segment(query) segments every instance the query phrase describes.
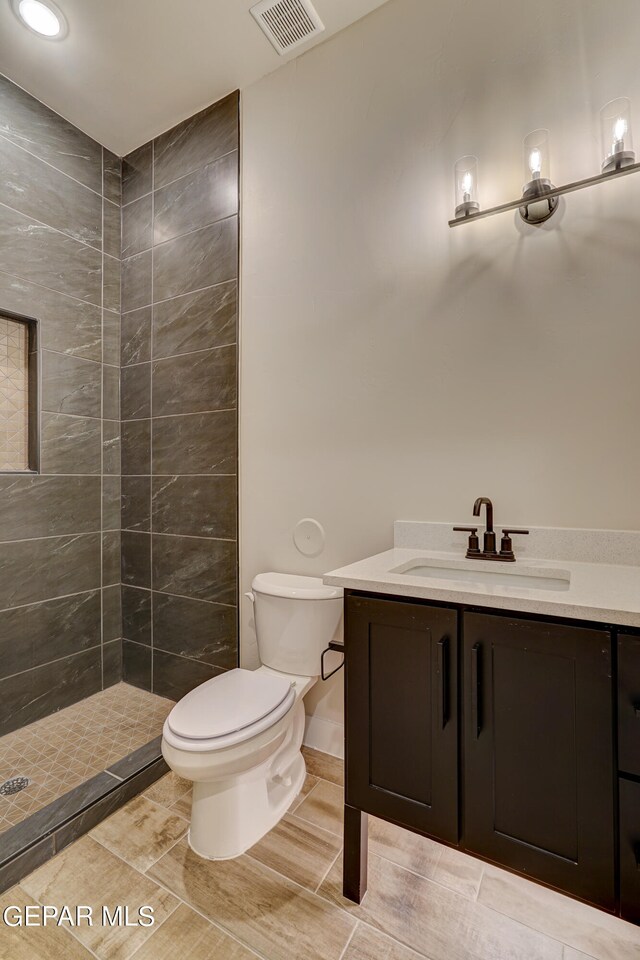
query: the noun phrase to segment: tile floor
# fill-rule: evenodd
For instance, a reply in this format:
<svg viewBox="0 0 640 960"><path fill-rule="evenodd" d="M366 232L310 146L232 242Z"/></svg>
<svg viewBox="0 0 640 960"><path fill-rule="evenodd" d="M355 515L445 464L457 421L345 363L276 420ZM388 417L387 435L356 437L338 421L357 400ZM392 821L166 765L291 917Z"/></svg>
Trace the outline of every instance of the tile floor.
<svg viewBox="0 0 640 960"><path fill-rule="evenodd" d="M640 929L425 839L371 819L370 890L360 907L341 898L341 836L342 772L339 760L305 749L308 774L304 790L281 823L241 859L211 864L191 854L186 839L190 785L171 773L1 897L0 909L9 904L72 904L154 906L157 923L151 928L66 927L0 928L0 955L17 960L171 960L253 960L480 960L639 960Z"/></svg>
<svg viewBox="0 0 640 960"><path fill-rule="evenodd" d="M34 813L159 735L173 702L121 682L50 716L0 738L0 783L17 776L31 779L30 785L19 793L0 797L0 833Z"/></svg>

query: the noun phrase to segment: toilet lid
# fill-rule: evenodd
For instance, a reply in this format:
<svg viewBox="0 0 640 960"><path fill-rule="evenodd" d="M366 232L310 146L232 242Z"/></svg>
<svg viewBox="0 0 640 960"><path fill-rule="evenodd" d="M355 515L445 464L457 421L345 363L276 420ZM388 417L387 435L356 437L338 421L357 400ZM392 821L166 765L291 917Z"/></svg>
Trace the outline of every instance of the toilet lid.
<svg viewBox="0 0 640 960"><path fill-rule="evenodd" d="M256 723L277 709L289 695L291 684L286 678L265 673L238 668L208 680L190 692L174 706L167 719L170 730L178 736L191 739L211 739L242 730Z"/></svg>

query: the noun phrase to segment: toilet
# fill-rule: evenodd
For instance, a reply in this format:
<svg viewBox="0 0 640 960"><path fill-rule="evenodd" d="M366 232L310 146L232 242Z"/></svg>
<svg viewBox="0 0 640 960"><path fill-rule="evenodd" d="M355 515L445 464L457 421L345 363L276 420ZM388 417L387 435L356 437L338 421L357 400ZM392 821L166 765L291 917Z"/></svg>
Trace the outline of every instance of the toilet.
<svg viewBox="0 0 640 960"><path fill-rule="evenodd" d="M343 607L343 589L324 585L319 578L265 572L254 578L251 592L246 595L254 605L255 625L261 666L254 671L239 668L210 679L187 694L171 711L163 727L162 752L169 767L178 775L194 782L189 841L194 853L211 860L237 858L266 834L282 817L302 788L306 770L301 750L305 720L303 697L319 679L322 654L340 627Z"/></svg>

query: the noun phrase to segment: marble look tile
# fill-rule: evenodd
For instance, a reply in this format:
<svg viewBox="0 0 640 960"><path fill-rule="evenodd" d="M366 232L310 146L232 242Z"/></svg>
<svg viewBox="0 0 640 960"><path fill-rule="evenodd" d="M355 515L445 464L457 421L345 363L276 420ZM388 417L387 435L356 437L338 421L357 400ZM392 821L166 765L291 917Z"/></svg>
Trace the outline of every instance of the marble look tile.
<svg viewBox="0 0 640 960"><path fill-rule="evenodd" d="M344 782L344 760L306 746L303 746L302 750L306 766L308 773L317 778L326 780L342 786Z"/></svg>
<svg viewBox="0 0 640 960"><path fill-rule="evenodd" d="M105 255L103 259L103 305L106 310L119 312L121 308L121 264L120 260L110 256Z"/></svg>
<svg viewBox="0 0 640 960"><path fill-rule="evenodd" d="M122 368L121 377L121 415L123 420L138 420L150 417L151 413L151 363L144 363Z"/></svg>
<svg viewBox="0 0 640 960"><path fill-rule="evenodd" d="M238 213L238 151L210 163L162 188L155 190L154 205L153 238L156 245Z"/></svg>
<svg viewBox="0 0 640 960"><path fill-rule="evenodd" d="M100 590L95 590L68 597L46 601L0 612L0 677L6 677L82 651L100 644Z"/></svg>
<svg viewBox="0 0 640 960"><path fill-rule="evenodd" d="M121 259L121 212L119 204L111 202L105 199L103 202L103 245L104 253L117 259Z"/></svg>
<svg viewBox="0 0 640 960"><path fill-rule="evenodd" d="M151 471L151 431L150 420L140 420L136 421L126 421L122 423L122 452L121 463L122 475L149 475Z"/></svg>
<svg viewBox="0 0 640 960"><path fill-rule="evenodd" d="M0 77L0 134L51 165L73 177L101 194L102 164L102 147L64 119L4 77Z"/></svg>
<svg viewBox="0 0 640 960"><path fill-rule="evenodd" d="M99 474L101 470L101 424L98 420L44 412L41 418L40 468L43 474Z"/></svg>
<svg viewBox="0 0 640 960"><path fill-rule="evenodd" d="M168 654L158 650L154 647L152 655L153 659L153 682L152 689L153 693L175 701L179 700L196 687L220 673L218 669L208 664Z"/></svg>
<svg viewBox="0 0 640 960"><path fill-rule="evenodd" d="M122 779L127 779L154 764L161 758L161 734L159 731L158 735L108 768L108 772ZM157 714L156 704L163 704L162 716L167 716L173 704L154 698L154 708ZM158 724L158 729L161 730L162 720Z"/></svg>
<svg viewBox="0 0 640 960"><path fill-rule="evenodd" d="M232 607L154 592L153 603L153 624L154 646L170 653L202 661L222 669L229 669L238 666L238 635L237 610Z"/></svg>
<svg viewBox="0 0 640 960"><path fill-rule="evenodd" d="M122 312L127 313L151 303L152 293L152 260L151 251L148 251L122 261Z"/></svg>
<svg viewBox="0 0 640 960"><path fill-rule="evenodd" d="M187 794L191 788L191 782L180 777L172 771L145 791L144 796L163 806L169 807L178 800Z"/></svg>
<svg viewBox="0 0 640 960"><path fill-rule="evenodd" d="M119 584L113 586L107 587L102 590L103 603L103 639L105 643L122 637L122 608L121 587Z"/></svg>
<svg viewBox="0 0 640 960"><path fill-rule="evenodd" d="M149 645L151 641L151 591L126 586L122 586L122 637L137 643Z"/></svg>
<svg viewBox="0 0 640 960"><path fill-rule="evenodd" d="M441 886L374 855L369 856L369 886L367 896L359 906L342 897L342 857L338 859L320 888L319 894L365 922L433 960L494 960L498 957L507 957L511 960L562 960L562 944L479 904L468 900Z"/></svg>
<svg viewBox="0 0 640 960"><path fill-rule="evenodd" d="M282 875L308 889L315 890L319 885L342 848L342 840L330 833L320 830L316 827L285 815L281 821L260 841L249 850L247 855Z"/></svg>
<svg viewBox="0 0 640 960"><path fill-rule="evenodd" d="M369 816L369 850L374 854L383 857L424 877L433 879L443 849L441 845L397 826Z"/></svg>
<svg viewBox="0 0 640 960"><path fill-rule="evenodd" d="M336 835L341 836L343 832L343 815L344 795L342 787L334 783L321 780L295 811L295 816L308 821Z"/></svg>
<svg viewBox="0 0 640 960"><path fill-rule="evenodd" d="M301 804L318 782L318 778L307 773L301 790L300 792L288 809L288 814L293 814L298 806Z"/></svg>
<svg viewBox="0 0 640 960"><path fill-rule="evenodd" d="M156 302L237 278L238 272L238 227L237 217L232 217L181 237L158 245L154 251L153 266L154 298ZM134 305L140 307L141 302Z"/></svg>
<svg viewBox="0 0 640 960"><path fill-rule="evenodd" d="M478 897L479 902L502 914L512 917L598 960L636 960L640 954L640 928L560 894L488 865L484 873Z"/></svg>
<svg viewBox="0 0 640 960"><path fill-rule="evenodd" d="M25 726L100 690L102 685L101 647L93 648L13 676L0 680L0 737Z"/></svg>
<svg viewBox="0 0 640 960"><path fill-rule="evenodd" d="M102 201L99 195L0 136L0 203L61 231L76 239L98 248L102 247Z"/></svg>
<svg viewBox="0 0 640 960"><path fill-rule="evenodd" d="M102 585L107 586L119 583L121 578L121 536L120 531L107 531L102 533Z"/></svg>
<svg viewBox="0 0 640 960"><path fill-rule="evenodd" d="M91 590L100 587L100 534L61 537L5 543L0 554L0 609Z"/></svg>
<svg viewBox="0 0 640 960"><path fill-rule="evenodd" d="M122 210L122 259L129 258L151 248L152 244L152 232L153 228L152 219L152 196L150 194L126 205Z"/></svg>
<svg viewBox="0 0 640 960"><path fill-rule="evenodd" d="M102 483L102 526L103 530L119 530L121 526L121 484L120 477L116 476L110 476L104 475Z"/></svg>
<svg viewBox="0 0 640 960"><path fill-rule="evenodd" d="M77 356L100 361L102 353L101 334L101 311L99 307L0 272L0 299L3 309L27 316L33 316L40 321L39 335L42 347Z"/></svg>
<svg viewBox="0 0 640 960"><path fill-rule="evenodd" d="M124 639L123 644L123 678L126 683L151 691L151 649Z"/></svg>
<svg viewBox="0 0 640 960"><path fill-rule="evenodd" d="M190 536L235 539L237 535L237 478L233 476L172 476L153 479L152 504L153 528L155 533L166 533Z"/></svg>
<svg viewBox="0 0 640 960"><path fill-rule="evenodd" d="M153 534L153 577L154 589L164 592L192 598L236 605L237 600L237 551L235 542L182 537ZM147 536L142 534L130 534L139 537Z"/></svg>
<svg viewBox="0 0 640 960"><path fill-rule="evenodd" d="M154 416L205 412L236 407L237 398L236 347L229 346L190 355L155 361L153 365L152 382L152 404Z"/></svg>
<svg viewBox="0 0 640 960"><path fill-rule="evenodd" d="M122 482L122 529L145 532L150 532L150 517L151 507L150 503L151 491L151 477L123 477Z"/></svg>
<svg viewBox="0 0 640 960"><path fill-rule="evenodd" d="M103 904L113 909L117 905L128 905L132 916L136 915L140 905L144 903L153 906L156 923L160 924L177 906L177 899L140 874L90 837L84 837L58 856L40 868L22 882L26 891L40 902L55 905L82 903L90 905L100 914ZM102 960L126 960L150 937L153 927L114 927L97 924L93 926L79 926L72 929L76 938Z"/></svg>
<svg viewBox="0 0 640 960"><path fill-rule="evenodd" d="M209 163L217 158L237 149L239 141L239 93L233 93L221 101L201 111L155 139L154 173L156 189Z"/></svg>
<svg viewBox="0 0 640 960"><path fill-rule="evenodd" d="M181 956L187 960L255 960L256 954L245 947L184 904L180 904L176 911L170 916L136 954L136 960L174 960L176 953L176 944L178 944Z"/></svg>
<svg viewBox="0 0 640 960"><path fill-rule="evenodd" d="M419 954L366 925L361 923L357 928L347 948L343 960L394 960L423 960L423 954Z"/></svg>
<svg viewBox="0 0 640 960"><path fill-rule="evenodd" d="M10 475L0 475L0 541L57 536L70 533L77 534L88 533L100 529L100 477L14 476Z"/></svg>
<svg viewBox="0 0 640 960"><path fill-rule="evenodd" d="M98 250L88 246L46 225L40 224L18 212L4 206L0 220L0 240L1 260L3 271L23 280L29 281L99 306L102 299L102 255Z"/></svg>
<svg viewBox="0 0 640 960"><path fill-rule="evenodd" d="M103 310L103 352L102 359L104 363L114 366L120 366L120 313L107 310Z"/></svg>
<svg viewBox="0 0 640 960"><path fill-rule="evenodd" d="M151 323L152 307L144 307L122 315L121 352L121 362L123 366L134 364L150 360L151 356Z"/></svg>
<svg viewBox="0 0 640 960"><path fill-rule="evenodd" d="M60 413L98 418L101 416L101 364L44 350L42 354L42 409L47 412Z"/></svg>
<svg viewBox="0 0 640 960"><path fill-rule="evenodd" d="M484 870L484 863L457 850L442 845L441 854L435 868L432 879L441 884L472 900L477 899L478 893Z"/></svg>
<svg viewBox="0 0 640 960"><path fill-rule="evenodd" d="M151 142L138 148L122 159L122 201L125 205L152 190L152 174L153 146Z"/></svg>
<svg viewBox="0 0 640 960"><path fill-rule="evenodd" d="M234 860L211 862L198 857L189 850L186 840L181 840L147 873L205 916L218 923L243 942L271 960L339 960L354 927L354 921L343 913L245 856Z"/></svg>
<svg viewBox="0 0 640 960"><path fill-rule="evenodd" d="M103 416L109 420L114 421L118 419L120 414L120 367L103 364L102 370L103 392L102 402L103 404Z"/></svg>
<svg viewBox="0 0 640 960"><path fill-rule="evenodd" d="M565 945L564 949L563 960L592 960L594 959L585 954Z"/></svg>
<svg viewBox="0 0 640 960"><path fill-rule="evenodd" d="M103 187L102 192L104 197L119 206L121 202L122 172L122 164L121 159L103 147Z"/></svg>
<svg viewBox="0 0 640 960"><path fill-rule="evenodd" d="M187 792L173 804L171 805L171 809L180 815L190 820L191 816L192 800L192 785Z"/></svg>
<svg viewBox="0 0 640 960"><path fill-rule="evenodd" d="M138 796L92 830L91 837L137 870L144 872L187 832L189 824L185 819L154 803L143 796Z"/></svg>
<svg viewBox="0 0 640 960"><path fill-rule="evenodd" d="M122 678L122 639L117 639L103 644L103 689L107 688L121 682Z"/></svg>
<svg viewBox="0 0 640 960"><path fill-rule="evenodd" d="M237 299L237 281L234 280L156 304L153 313L153 341L154 359L172 356L235 343L237 339L238 304Z"/></svg>
<svg viewBox="0 0 640 960"><path fill-rule="evenodd" d="M65 925L57 926L13 926L3 923L3 948L6 957L12 960L92 960L93 954L76 940ZM14 887L2 897L0 910L4 911L5 907L14 905L22 911L28 906L36 906L36 901L19 887ZM50 845L52 841L46 841Z"/></svg>
<svg viewBox="0 0 640 960"><path fill-rule="evenodd" d="M142 533L123 531L122 536L122 582L127 585L150 588L151 584L151 536L147 533Z"/></svg>
<svg viewBox="0 0 640 960"><path fill-rule="evenodd" d="M237 412L233 410L217 412L155 418L152 438L154 471L155 476L177 474L233 474L237 472Z"/></svg>
<svg viewBox="0 0 640 960"><path fill-rule="evenodd" d="M103 420L103 473L109 475L116 475L120 474L121 468L121 452L120 421Z"/></svg>

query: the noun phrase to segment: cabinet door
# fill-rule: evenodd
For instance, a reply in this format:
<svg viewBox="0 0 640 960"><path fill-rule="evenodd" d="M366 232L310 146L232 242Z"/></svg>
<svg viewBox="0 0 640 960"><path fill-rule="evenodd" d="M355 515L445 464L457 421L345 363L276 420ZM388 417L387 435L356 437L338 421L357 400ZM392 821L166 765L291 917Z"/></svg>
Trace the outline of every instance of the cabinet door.
<svg viewBox="0 0 640 960"><path fill-rule="evenodd" d="M463 845L471 851L589 901L612 909L614 905L614 823L613 706L611 667L611 637L606 631L480 614L464 615L464 680L465 808Z"/></svg>
<svg viewBox="0 0 640 960"><path fill-rule="evenodd" d="M347 596L345 607L346 710L346 803L352 806L453 843L458 840L457 649L457 615L454 611L419 604Z"/></svg>
<svg viewBox="0 0 640 960"><path fill-rule="evenodd" d="M621 635L618 641L618 719L619 741L619 769L624 773L640 776L640 636Z"/></svg>
<svg viewBox="0 0 640 960"><path fill-rule="evenodd" d="M620 778L619 788L620 804L620 896L622 917L640 925L640 782Z"/></svg>

